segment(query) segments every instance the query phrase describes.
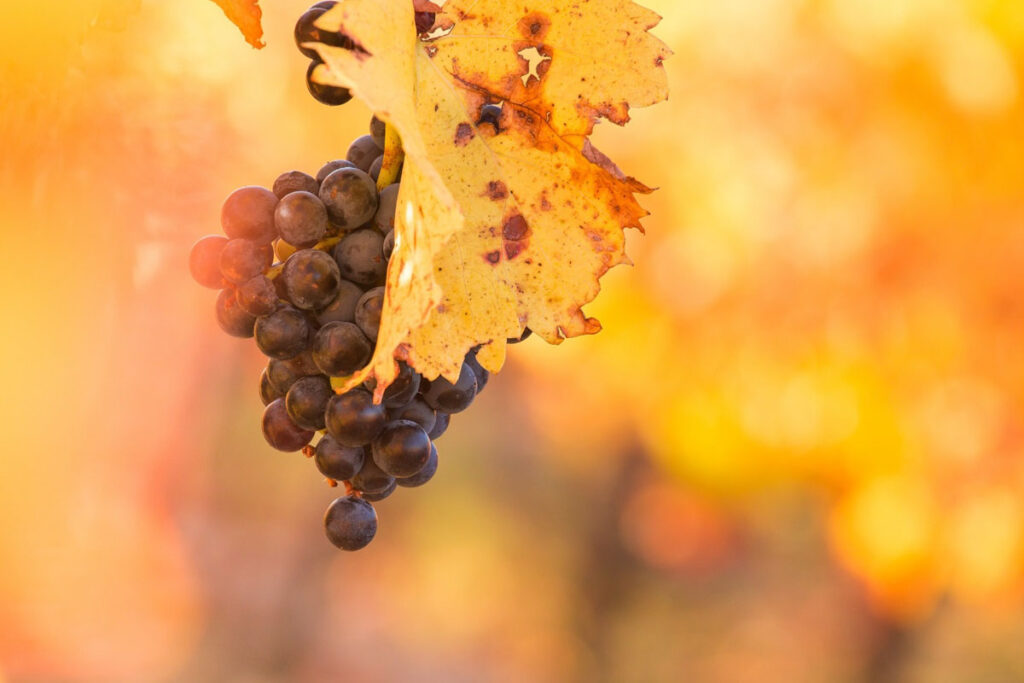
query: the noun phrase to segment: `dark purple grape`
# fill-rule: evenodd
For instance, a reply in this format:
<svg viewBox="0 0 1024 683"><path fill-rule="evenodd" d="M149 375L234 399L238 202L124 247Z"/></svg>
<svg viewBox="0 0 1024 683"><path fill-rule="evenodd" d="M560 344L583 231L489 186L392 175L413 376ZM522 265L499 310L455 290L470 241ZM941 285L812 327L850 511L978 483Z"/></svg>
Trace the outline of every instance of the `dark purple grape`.
<svg viewBox="0 0 1024 683"><path fill-rule="evenodd" d="M396 479L396 485L404 487L417 487L423 485L432 479L437 470L438 464L438 457L435 445L431 442L431 450L429 458L426 464L419 472L411 477L406 478Z"/></svg>
<svg viewBox="0 0 1024 683"><path fill-rule="evenodd" d="M383 235L375 230L361 229L349 233L334 247L333 254L343 277L364 287L371 287L383 283L387 267L387 261L383 254Z"/></svg>
<svg viewBox="0 0 1024 683"><path fill-rule="evenodd" d="M381 234L385 234L394 229L398 195L400 190L400 184L394 183L380 190L379 194L378 207L373 219L374 226Z"/></svg>
<svg viewBox="0 0 1024 683"><path fill-rule="evenodd" d="M415 25L418 34L427 33L433 26L437 15L433 12L423 11L417 11L415 14Z"/></svg>
<svg viewBox="0 0 1024 683"><path fill-rule="evenodd" d="M387 498L392 494L393 494L397 487L397 480L393 479L390 485L382 491L377 493L362 493L362 498L369 502L378 502Z"/></svg>
<svg viewBox="0 0 1024 683"><path fill-rule="evenodd" d="M333 300L325 307L316 313L317 321L322 325L332 322L353 322L357 303L364 293L359 286L343 278L339 284L338 292Z"/></svg>
<svg viewBox="0 0 1024 683"><path fill-rule="evenodd" d="M370 126L369 130L374 142L382 151L385 147L386 123L375 116L373 116L370 122Z"/></svg>
<svg viewBox="0 0 1024 683"><path fill-rule="evenodd" d="M285 400L286 408L289 415L296 424L304 429L319 430L324 429L325 425L324 416L327 403L331 396L335 395L328 378L323 375L300 378L291 387L287 393Z"/></svg>
<svg viewBox="0 0 1024 683"><path fill-rule="evenodd" d="M393 381L384 391L382 403L388 408L395 408L407 405L414 399L420 388L421 376L404 362L399 362L399 371ZM364 384L372 393L376 386L376 381L371 379Z"/></svg>
<svg viewBox="0 0 1024 683"><path fill-rule="evenodd" d="M288 414L285 405L285 400L280 398L273 401L266 406L262 419L262 430L265 438L270 445L278 450L289 452L301 450L314 437L314 432L302 429L294 423Z"/></svg>
<svg viewBox="0 0 1024 683"><path fill-rule="evenodd" d="M370 176L358 168L341 168L332 172L323 181L318 195L327 208L330 220L344 230L353 230L363 225L372 218L377 209L378 203L376 184Z"/></svg>
<svg viewBox="0 0 1024 683"><path fill-rule="evenodd" d="M306 11L298 20L295 26L294 35L296 45L301 53L305 56L312 59L319 59L319 55L314 49L302 46L306 43L322 43L326 45L350 49L354 46L350 39L340 33L321 29L315 25L316 20L325 13L327 8L321 7L322 3L318 3Z"/></svg>
<svg viewBox="0 0 1024 683"><path fill-rule="evenodd" d="M371 164L367 172L374 181L378 181L382 169L383 159L383 155L376 158Z"/></svg>
<svg viewBox="0 0 1024 683"><path fill-rule="evenodd" d="M498 104L487 104L481 107L479 117L476 123L478 128L488 124L492 126L495 134L501 133L500 123L503 111L503 107Z"/></svg>
<svg viewBox="0 0 1024 683"><path fill-rule="evenodd" d="M469 365L472 370L477 381L477 387L476 394L482 392L488 381L490 373L480 364L477 358L477 353L478 349L474 349L465 356L465 363Z"/></svg>
<svg viewBox="0 0 1024 683"><path fill-rule="evenodd" d="M326 428L330 435L340 444L354 447L367 445L383 428L387 421L385 408L381 405L373 403L372 396L363 389L354 389L344 394L336 395L330 398L325 413Z"/></svg>
<svg viewBox="0 0 1024 683"><path fill-rule="evenodd" d="M339 159L330 161L323 165L318 171L316 178L318 184L321 184L326 177L335 171L341 168L354 168L354 165L350 161Z"/></svg>
<svg viewBox="0 0 1024 683"><path fill-rule="evenodd" d="M338 106L346 103L352 99L352 94L348 89L338 86L317 82L315 76L318 69L326 69L323 63L317 60L313 60L310 64L307 70L306 77L306 83L308 91L318 102L330 106Z"/></svg>
<svg viewBox="0 0 1024 683"><path fill-rule="evenodd" d="M209 235L198 240L191 249L189 261L190 272L197 283L205 287L213 289L222 289L228 285L220 269L220 259L222 251L228 242L227 238L220 235Z"/></svg>
<svg viewBox="0 0 1024 683"><path fill-rule="evenodd" d="M257 319L242 308L233 290L225 289L220 292L216 301L216 315L218 323L222 330L233 337L248 338L254 336L254 327Z"/></svg>
<svg viewBox="0 0 1024 683"><path fill-rule="evenodd" d="M298 310L289 306L282 306L270 314L256 319L255 328L255 336L257 347L268 357L283 360L295 357L306 349L310 336L310 328L305 316Z"/></svg>
<svg viewBox="0 0 1024 683"><path fill-rule="evenodd" d="M423 394L425 401L436 410L450 414L460 412L468 408L477 392L477 381L472 369L468 364L462 363L459 378L454 384L442 377L432 380L429 387Z"/></svg>
<svg viewBox="0 0 1024 683"><path fill-rule="evenodd" d="M306 191L295 191L283 197L275 209L275 226L282 239L288 243L300 248L311 247L324 238L328 228L328 220L326 208L317 195Z"/></svg>
<svg viewBox="0 0 1024 683"><path fill-rule="evenodd" d="M368 338L375 342L378 336L384 300L385 287L377 287L368 291L362 296L357 304L354 316L356 323Z"/></svg>
<svg viewBox="0 0 1024 683"><path fill-rule="evenodd" d="M328 304L336 296L341 280L338 265L330 255L322 251L311 249L302 249L291 256L285 263L280 276L288 294L288 298L296 307L306 310L312 310Z"/></svg>
<svg viewBox="0 0 1024 683"><path fill-rule="evenodd" d="M449 413L437 412L434 427L428 432L428 436L433 440L435 440L444 434L448 428L451 419Z"/></svg>
<svg viewBox="0 0 1024 683"><path fill-rule="evenodd" d="M354 488L362 493L381 493L393 484L394 478L381 470L367 452L363 466L360 470L349 482Z"/></svg>
<svg viewBox="0 0 1024 683"><path fill-rule="evenodd" d="M309 192L315 195L319 192L319 182L311 176L303 172L296 170L292 170L281 174L275 181L273 185L273 192L280 199L293 192L302 191Z"/></svg>
<svg viewBox="0 0 1024 683"><path fill-rule="evenodd" d="M282 398L282 394L276 389L269 379L268 369L264 369L261 373L260 380L260 397L263 404L265 406L277 399Z"/></svg>
<svg viewBox="0 0 1024 683"><path fill-rule="evenodd" d="M409 403L403 406L393 409L389 408L388 413L389 419L393 420L400 419L409 420L418 424L428 433L434 428L437 420L437 413L420 398L416 398Z"/></svg>
<svg viewBox="0 0 1024 683"><path fill-rule="evenodd" d="M269 189L257 186L246 186L233 191L226 200L222 208L221 221L225 234L232 239L248 239L261 244L271 242L276 236L273 219L274 210L278 201L277 196Z"/></svg>
<svg viewBox="0 0 1024 683"><path fill-rule="evenodd" d="M322 437L316 447L314 455L314 462L319 471L325 476L336 481L345 481L350 479L358 473L364 464L365 456L365 447L348 447L340 444L328 434Z"/></svg>
<svg viewBox="0 0 1024 683"><path fill-rule="evenodd" d="M246 311L255 316L261 316L266 315L276 309L279 299L273 282L264 275L258 275L240 286L237 291L237 297L240 304Z"/></svg>
<svg viewBox="0 0 1024 683"><path fill-rule="evenodd" d="M337 377L349 375L364 367L371 357L373 349L371 343L354 323L342 322L330 322L318 330L311 343L312 359L324 374Z"/></svg>
<svg viewBox="0 0 1024 683"><path fill-rule="evenodd" d="M519 337L515 338L509 338L506 340L507 344L517 344L529 338L532 334L532 330L526 326L522 333Z"/></svg>
<svg viewBox="0 0 1024 683"><path fill-rule="evenodd" d="M231 239L223 248L220 258L220 269L225 279L236 284L241 284L263 273L271 265L273 254L272 249L265 248L270 245L260 245L246 239Z"/></svg>
<svg viewBox="0 0 1024 683"><path fill-rule="evenodd" d="M397 420L387 424L384 428L373 440L371 446L373 460L382 471L394 477L410 477L416 474L426 465L430 454L431 440L421 426L409 420Z"/></svg>
<svg viewBox="0 0 1024 683"><path fill-rule="evenodd" d="M370 167L375 159L383 154L382 148L378 146L371 135L363 135L356 139L350 146L345 157L358 168L364 172L368 172Z"/></svg>
<svg viewBox="0 0 1024 683"><path fill-rule="evenodd" d="M356 496L349 495L334 500L329 506L325 514L325 532L330 542L340 549L348 551L355 551L363 548L373 540L377 530L377 516L372 504Z"/></svg>
<svg viewBox="0 0 1024 683"><path fill-rule="evenodd" d="M382 249L385 259L390 260L393 253L395 242L395 233L393 229L386 234L382 245Z"/></svg>
<svg viewBox="0 0 1024 683"><path fill-rule="evenodd" d="M272 386L276 389L278 393L284 396L295 382L302 377L312 376L321 374L312 359L311 353L307 351L287 360L270 359L267 368L268 378Z"/></svg>

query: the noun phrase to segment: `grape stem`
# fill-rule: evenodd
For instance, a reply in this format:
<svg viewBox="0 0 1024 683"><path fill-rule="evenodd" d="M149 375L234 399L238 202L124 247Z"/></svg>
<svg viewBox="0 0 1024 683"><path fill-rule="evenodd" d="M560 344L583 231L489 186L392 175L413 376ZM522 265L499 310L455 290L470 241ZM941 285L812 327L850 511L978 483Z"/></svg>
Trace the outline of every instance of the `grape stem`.
<svg viewBox="0 0 1024 683"><path fill-rule="evenodd" d="M390 123L385 123L385 143L381 170L378 177L377 186L378 191L394 183L397 179L399 171L404 159L404 152L398 132Z"/></svg>

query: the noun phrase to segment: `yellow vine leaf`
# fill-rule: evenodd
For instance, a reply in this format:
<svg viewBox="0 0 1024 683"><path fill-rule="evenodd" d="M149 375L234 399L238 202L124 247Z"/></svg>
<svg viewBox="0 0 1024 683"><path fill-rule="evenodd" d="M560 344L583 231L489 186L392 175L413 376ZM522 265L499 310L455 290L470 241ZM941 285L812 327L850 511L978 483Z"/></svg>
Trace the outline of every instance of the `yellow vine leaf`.
<svg viewBox="0 0 1024 683"><path fill-rule="evenodd" d="M225 14L240 30L248 43L258 49L264 47L262 40L263 32L261 23L262 13L258 0L213 0L222 10Z"/></svg>
<svg viewBox="0 0 1024 683"><path fill-rule="evenodd" d="M506 338L519 336L525 325L550 343L600 330L600 324L580 310L599 293L599 278L611 267L628 261L624 251L624 227L638 228L645 213L633 195L651 190L623 174L587 140L598 117L625 124L630 106L648 106L667 98L667 85L662 63L671 51L648 32L661 18L628 0L535 0L528 5L508 0L448 0L429 31L417 36L410 0L344 0L317 21L322 28L342 31L356 43L354 51L315 44L327 66L323 78L348 88L399 132L406 155L396 216L396 243L389 267L384 311L374 359L361 373L340 384L344 388L372 376L380 393L396 374L394 358L406 360L426 377L457 377L462 358L471 347L484 345L477 357L486 368L497 371L504 362Z"/></svg>

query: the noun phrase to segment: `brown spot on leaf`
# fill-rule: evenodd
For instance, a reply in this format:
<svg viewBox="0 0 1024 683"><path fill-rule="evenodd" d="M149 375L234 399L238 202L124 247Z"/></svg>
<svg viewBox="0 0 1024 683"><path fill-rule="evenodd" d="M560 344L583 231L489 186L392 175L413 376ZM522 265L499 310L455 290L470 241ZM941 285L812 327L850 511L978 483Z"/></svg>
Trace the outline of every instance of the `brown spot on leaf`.
<svg viewBox="0 0 1024 683"><path fill-rule="evenodd" d="M495 201L501 201L508 197L508 189L504 182L498 180L488 182L486 194L489 198Z"/></svg>
<svg viewBox="0 0 1024 683"><path fill-rule="evenodd" d="M483 255L485 260L492 265L497 265L500 261L500 251L496 250Z"/></svg>
<svg viewBox="0 0 1024 683"><path fill-rule="evenodd" d="M462 122L457 127L454 141L456 146L466 146L475 136L472 127L468 122Z"/></svg>
<svg viewBox="0 0 1024 683"><path fill-rule="evenodd" d="M506 255L509 260L513 259L517 256L529 246L529 241L506 241L504 244Z"/></svg>
<svg viewBox="0 0 1024 683"><path fill-rule="evenodd" d="M521 33L526 37L535 40L542 40L546 35L550 29L551 21L547 15L538 11L534 11L523 17L518 23L518 27Z"/></svg>
<svg viewBox="0 0 1024 683"><path fill-rule="evenodd" d="M548 211L552 209L552 205L549 200L546 193L541 195L540 208L544 211Z"/></svg>
<svg viewBox="0 0 1024 683"><path fill-rule="evenodd" d="M503 227L503 237L507 240L517 241L526 238L529 233L529 227L526 221L521 214L517 213L509 217L506 221Z"/></svg>

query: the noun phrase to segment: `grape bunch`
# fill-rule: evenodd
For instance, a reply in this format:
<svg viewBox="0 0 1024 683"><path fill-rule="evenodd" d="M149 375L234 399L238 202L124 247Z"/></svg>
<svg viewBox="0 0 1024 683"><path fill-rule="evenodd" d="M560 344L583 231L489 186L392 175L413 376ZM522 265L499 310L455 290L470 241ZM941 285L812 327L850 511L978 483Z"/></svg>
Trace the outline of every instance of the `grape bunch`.
<svg viewBox="0 0 1024 683"><path fill-rule="evenodd" d="M326 68L317 51L304 45L312 43L321 43L330 46L352 50L356 46L350 38L339 32L331 32L318 28L315 23L322 15L338 3L333 0L327 0L313 5L298 19L294 31L295 42L301 53L311 60L306 73L306 84L310 93L317 101L330 106L338 106L346 103L353 98L348 88L321 84L314 81L314 76L318 69ZM415 19L417 33L425 33L434 25L435 12L415 12Z"/></svg>
<svg viewBox="0 0 1024 683"><path fill-rule="evenodd" d="M201 237L191 249L190 270L198 284L221 291L216 299L216 319L227 335L252 339L269 361L260 378L259 393L263 403L262 430L269 445L284 452L303 451L333 486L342 481L348 493L329 504L325 519L326 536L338 547L350 551L364 547L377 533L377 517L372 503L386 498L399 487L420 487L433 477L439 461L434 441L447 430L451 416L466 409L487 383L489 374L476 360L476 349L466 356L456 381L426 378L404 363L379 404L373 401L373 383L336 394L331 379L349 376L364 367L373 356L384 301L387 266L394 246L395 210L400 184L396 182L378 191L372 172L380 169L384 125L374 117L368 134L353 141L344 160L330 161L314 176L295 170L281 174L270 189L251 185L233 191L223 204L221 222L225 234Z"/></svg>

